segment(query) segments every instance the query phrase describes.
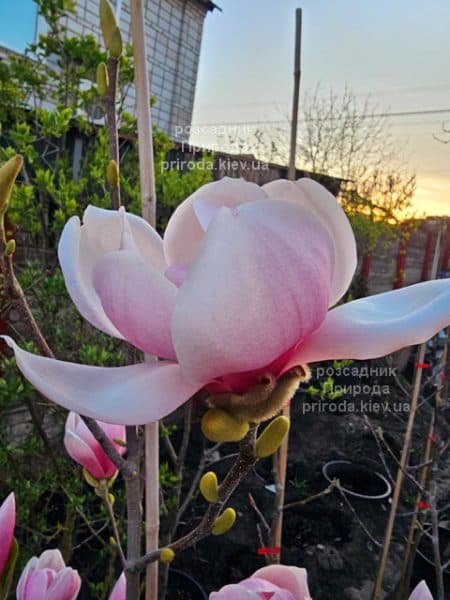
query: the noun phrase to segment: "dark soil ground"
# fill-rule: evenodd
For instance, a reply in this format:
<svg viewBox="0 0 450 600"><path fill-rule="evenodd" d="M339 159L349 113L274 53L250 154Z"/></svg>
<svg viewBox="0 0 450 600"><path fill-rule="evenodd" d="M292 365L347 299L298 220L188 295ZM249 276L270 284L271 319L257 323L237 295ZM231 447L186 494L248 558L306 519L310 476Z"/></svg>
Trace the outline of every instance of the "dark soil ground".
<svg viewBox="0 0 450 600"><path fill-rule="evenodd" d="M285 511L281 560L283 564L302 566L307 568L311 594L315 600L364 600L369 597L377 569L379 545L382 541L390 504L390 498L381 501L365 500L348 495L344 499L338 490L302 507L296 507ZM389 475L381 459L380 449L365 418L367 414L374 429L381 427L385 439L396 456L400 455L404 430L408 416L407 397L403 394L392 376L363 381L372 385L389 385L389 393L379 397L359 395L355 397L344 396L335 401L336 409L330 404L332 411L306 411L304 407L312 398L301 391L290 405L292 417L286 491L286 503L309 497L327 487L328 483L322 472L323 465L329 461L343 459L350 460L377 471L389 479ZM273 482L271 458L260 461L229 502L237 511L238 519L231 531L220 537L211 536L176 557L172 566L194 576L208 594L226 584L239 581L266 564L264 556L258 555L259 542L257 528L261 521L248 502L250 492L269 523L273 507L274 493L268 488ZM385 599L390 600L399 576L410 517L400 515L410 512L414 506L415 488L406 481L400 504L385 582ZM420 463L420 451L428 429L430 410L426 404L420 411L415 430L411 463ZM231 466L236 445L224 444L215 462L209 466L221 480ZM206 504L200 497L184 518L182 532L192 529L202 517ZM433 570L422 561L415 561L413 584L426 577L432 589L434 584ZM444 468L440 476L439 496L442 502L449 498L450 478ZM384 462L395 479L396 472L395 459L383 453ZM198 420L194 425L193 447L200 436ZM189 455L193 460L187 469L194 469L196 464L195 450ZM350 386L356 382L346 378L339 382ZM355 479L352 484L360 489L362 482ZM194 473L187 471L187 482ZM379 402L387 403L382 410Z"/></svg>

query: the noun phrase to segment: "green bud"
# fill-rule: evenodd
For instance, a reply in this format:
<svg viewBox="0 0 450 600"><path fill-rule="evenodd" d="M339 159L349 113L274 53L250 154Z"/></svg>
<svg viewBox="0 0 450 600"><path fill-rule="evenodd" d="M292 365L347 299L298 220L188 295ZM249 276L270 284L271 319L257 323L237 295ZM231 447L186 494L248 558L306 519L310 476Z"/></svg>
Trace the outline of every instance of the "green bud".
<svg viewBox="0 0 450 600"><path fill-rule="evenodd" d="M118 546L117 545L117 543L114 537L110 536L109 541L110 545L114 547Z"/></svg>
<svg viewBox="0 0 450 600"><path fill-rule="evenodd" d="M109 49L111 57L117 60L121 58L123 48L122 39L120 30L117 26L112 34L111 41Z"/></svg>
<svg viewBox="0 0 450 600"><path fill-rule="evenodd" d="M171 548L167 547L161 550L160 555L160 561L163 563L171 563L175 556L175 553Z"/></svg>
<svg viewBox="0 0 450 600"><path fill-rule="evenodd" d="M109 81L108 73L106 64L102 62L97 66L96 75L96 80L98 92L101 98L105 97L108 91Z"/></svg>
<svg viewBox="0 0 450 600"><path fill-rule="evenodd" d="M99 489L103 487L103 482L93 477L87 470L83 468L83 475L86 482L97 490L101 490Z"/></svg>
<svg viewBox="0 0 450 600"><path fill-rule="evenodd" d="M23 164L23 159L19 154L6 161L0 169L0 216L4 216L7 210L13 186Z"/></svg>
<svg viewBox="0 0 450 600"><path fill-rule="evenodd" d="M216 408L210 408L204 415L201 422L201 428L204 435L208 440L215 442L228 442L239 441L243 439L249 430L249 426L248 422L240 421L236 419L229 413L222 409Z"/></svg>
<svg viewBox="0 0 450 600"><path fill-rule="evenodd" d="M106 178L108 183L113 187L117 187L119 182L119 169L116 161L115 160L111 160L108 164L106 171Z"/></svg>
<svg viewBox="0 0 450 600"><path fill-rule="evenodd" d="M16 242L14 239L10 239L6 244L5 249L5 256L10 256L15 253L16 247Z"/></svg>
<svg viewBox="0 0 450 600"><path fill-rule="evenodd" d="M207 502L214 503L218 502L218 482L216 474L212 471L211 471L204 474L201 479L199 485L200 491Z"/></svg>
<svg viewBox="0 0 450 600"><path fill-rule="evenodd" d="M104 40L105 46L108 50L110 49L111 41L114 31L118 26L116 16L113 8L108 0L100 0L100 23Z"/></svg>
<svg viewBox="0 0 450 600"><path fill-rule="evenodd" d="M233 525L236 519L236 513L234 509L229 507L214 521L211 531L212 534L217 536L226 533Z"/></svg>
<svg viewBox="0 0 450 600"><path fill-rule="evenodd" d="M257 440L255 450L258 458L265 458L275 453L282 443L290 428L290 418L283 416L278 416L267 426Z"/></svg>

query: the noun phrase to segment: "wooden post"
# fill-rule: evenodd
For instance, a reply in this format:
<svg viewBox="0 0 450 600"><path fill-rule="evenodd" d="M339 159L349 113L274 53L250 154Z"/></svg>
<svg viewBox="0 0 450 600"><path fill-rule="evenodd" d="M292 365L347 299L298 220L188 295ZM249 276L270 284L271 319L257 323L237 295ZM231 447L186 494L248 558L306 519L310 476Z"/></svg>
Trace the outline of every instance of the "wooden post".
<svg viewBox="0 0 450 600"><path fill-rule="evenodd" d="M156 222L156 200L154 170L152 131L148 69L146 54L146 40L144 6L143 0L131 0L131 18L136 90L140 177L142 214L144 218L150 225L155 226ZM157 549L159 544L159 427L158 422L145 425L145 521L146 553ZM146 579L145 596L146 600L158 600L158 561L149 564L146 569ZM146 357L146 360L154 360L154 357Z"/></svg>
<svg viewBox="0 0 450 600"><path fill-rule="evenodd" d="M410 235L408 225L402 226L401 230L399 246L397 257L396 266L396 272L394 281L393 285L393 289L398 289L403 287L406 269L406 261L408 249L408 243Z"/></svg>
<svg viewBox="0 0 450 600"><path fill-rule="evenodd" d="M274 556L273 561L279 563L281 558L283 514L283 509L285 494L285 489L289 438L287 434L279 450L274 457L274 466L273 470L276 475L277 492L275 502L275 513L272 521L271 534L273 546L280 549L280 553ZM301 70L300 66L301 44L302 9L298 8L296 11L296 19L294 71L294 82L293 105L291 127L290 150L290 156L288 174L288 179L292 181L296 180L296 148L298 117L299 91ZM289 403L283 408L283 415L290 418L290 408Z"/></svg>
<svg viewBox="0 0 450 600"><path fill-rule="evenodd" d="M440 267L440 271L445 273L449 270L450 252L450 221L447 225L446 236L444 244L444 249L441 263Z"/></svg>
<svg viewBox="0 0 450 600"><path fill-rule="evenodd" d="M413 430L417 408L423 369L420 365L424 362L426 342L420 345L418 349L416 366L415 367L412 393L407 426L394 489L388 521L386 527L383 546L379 562L379 566L371 600L381 600L382 585L386 568L396 515L405 473L406 471L409 458ZM433 262L430 279L434 279L436 277L439 261L441 236L439 233L436 243Z"/></svg>
<svg viewBox="0 0 450 600"><path fill-rule="evenodd" d="M369 279L372 263L372 253L368 252L366 252L363 256L361 268L361 277L368 281Z"/></svg>
<svg viewBox="0 0 450 600"><path fill-rule="evenodd" d="M301 44L302 22L302 9L297 7L296 12L295 52L294 61L294 86L293 99L290 144L290 154L288 174L288 180L296 180L296 156L297 136L298 116L299 98L301 71Z"/></svg>
<svg viewBox="0 0 450 600"><path fill-rule="evenodd" d="M433 233L431 229L427 229L427 236L425 250L423 260L421 275L421 281L425 281L428 280L428 275L431 259L433 239Z"/></svg>

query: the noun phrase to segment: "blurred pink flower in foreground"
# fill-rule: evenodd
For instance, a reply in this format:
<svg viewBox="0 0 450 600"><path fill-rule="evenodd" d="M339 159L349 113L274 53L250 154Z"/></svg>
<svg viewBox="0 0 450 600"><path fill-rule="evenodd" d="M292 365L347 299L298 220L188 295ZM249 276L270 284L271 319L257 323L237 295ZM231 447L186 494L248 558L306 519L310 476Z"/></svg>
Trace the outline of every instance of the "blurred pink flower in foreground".
<svg viewBox="0 0 450 600"><path fill-rule="evenodd" d="M66 420L64 442L68 454L97 480L112 478L117 472L117 468L108 457L99 443L93 436L79 415L71 411ZM124 454L126 447L116 443L116 439L125 443L126 434L124 425L114 425L102 422L97 422L108 437L113 443L119 453Z"/></svg>
<svg viewBox="0 0 450 600"><path fill-rule="evenodd" d="M0 578L1 578L9 557L13 543L16 514L14 493L10 493L0 507Z"/></svg>
<svg viewBox="0 0 450 600"><path fill-rule="evenodd" d="M245 181L227 178L201 187L177 208L169 222L163 239L143 220L130 214L87 207L81 224L77 216L68 220L59 243L59 258L69 293L81 314L99 329L165 360L115 368L104 368L63 362L26 353L7 337L8 344L14 348L18 367L43 395L70 410L112 423L139 424L158 420L178 407L205 385L210 391L244 393L266 373L276 378L294 366L322 360L343 358L366 359L382 356L400 348L425 341L450 322L450 280L436 280L354 301L328 310L340 300L350 284L356 265L356 244L349 222L333 195L311 179L273 181L261 187Z"/></svg>
<svg viewBox="0 0 450 600"><path fill-rule="evenodd" d="M66 567L61 554L58 549L44 551L40 557L34 557L30 559L20 577L17 588L16 596L18 600L74 600L78 595L81 585L81 580L77 571L69 567Z"/></svg>
<svg viewBox="0 0 450 600"><path fill-rule="evenodd" d="M253 574L250 578L244 580L237 584L232 584L224 586L220 591L211 593L208 599L212 600L311 600L307 582L307 573L305 569L293 566L275 565L271 565L260 569Z"/></svg>
<svg viewBox="0 0 450 600"><path fill-rule="evenodd" d="M307 573L305 569L293 566L271 565L258 570L249 578L244 580L237 584L226 585L217 592L212 592L208 600L312 600L309 591L307 581ZM414 590L408 600L434 600L425 582L423 580Z"/></svg>
<svg viewBox="0 0 450 600"><path fill-rule="evenodd" d="M126 573L122 572L115 585L109 597L109 600L126 600L126 579L125 574Z"/></svg>

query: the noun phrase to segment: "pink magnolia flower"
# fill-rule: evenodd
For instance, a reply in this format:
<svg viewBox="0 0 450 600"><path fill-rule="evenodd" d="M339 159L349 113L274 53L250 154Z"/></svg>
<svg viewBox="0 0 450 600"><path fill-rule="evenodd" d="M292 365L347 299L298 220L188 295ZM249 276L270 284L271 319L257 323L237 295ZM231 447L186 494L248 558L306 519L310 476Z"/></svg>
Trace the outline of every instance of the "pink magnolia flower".
<svg viewBox="0 0 450 600"><path fill-rule="evenodd" d="M260 569L253 574L250 578L244 580L237 584L232 584L224 586L220 591L211 593L208 600L311 600L307 582L307 573L305 569L293 566L277 565L271 565Z"/></svg>
<svg viewBox="0 0 450 600"><path fill-rule="evenodd" d="M409 600L433 600L433 597L425 581L423 579L414 589L409 598Z"/></svg>
<svg viewBox="0 0 450 600"><path fill-rule="evenodd" d="M126 573L122 572L115 585L109 597L109 600L126 600L126 579L125 574Z"/></svg>
<svg viewBox="0 0 450 600"><path fill-rule="evenodd" d="M246 392L265 373L277 378L295 365L336 358L368 359L384 355L402 347L423 342L450 322L450 280L435 280L352 302L333 308L349 287L356 265L356 244L349 222L333 196L325 188L308 178L293 182L278 180L260 187L250 182L228 178L203 186L179 206L170 219L163 240L147 223L134 215L90 207L85 212L82 226L77 216L68 220L59 243L59 258L69 293L82 315L96 327L113 336L124 339L145 352L164 359L117 368L104 368L63 362L26 353L7 337L22 372L46 397L75 412L114 423L137 424L154 421L173 411L202 387L214 391Z"/></svg>
<svg viewBox="0 0 450 600"><path fill-rule="evenodd" d="M74 600L78 595L81 585L81 580L76 570L66 566L59 549L48 550L43 552L40 557L34 557L30 559L20 577L17 588L16 596L18 600Z"/></svg>
<svg viewBox="0 0 450 600"><path fill-rule="evenodd" d="M270 565L255 572L251 577L236 584L226 585L217 592L212 592L208 600L312 600L307 583L307 573L305 569L293 566L277 565ZM425 581L421 581L410 595L409 600L434 600Z"/></svg>
<svg viewBox="0 0 450 600"><path fill-rule="evenodd" d="M15 523L16 518L15 499L14 493L10 493L0 507L0 536L1 540L0 547L0 578L1 578L9 557L13 543Z"/></svg>
<svg viewBox="0 0 450 600"><path fill-rule="evenodd" d="M73 412L70 412L66 420L64 443L67 451L71 458L82 466L96 479L110 479L116 474L117 468L108 457L103 449L89 430L80 416ZM97 422L114 445L119 453L122 454L127 450L124 446L114 442L117 440L125 442L125 427L122 425L114 425L102 422Z"/></svg>

